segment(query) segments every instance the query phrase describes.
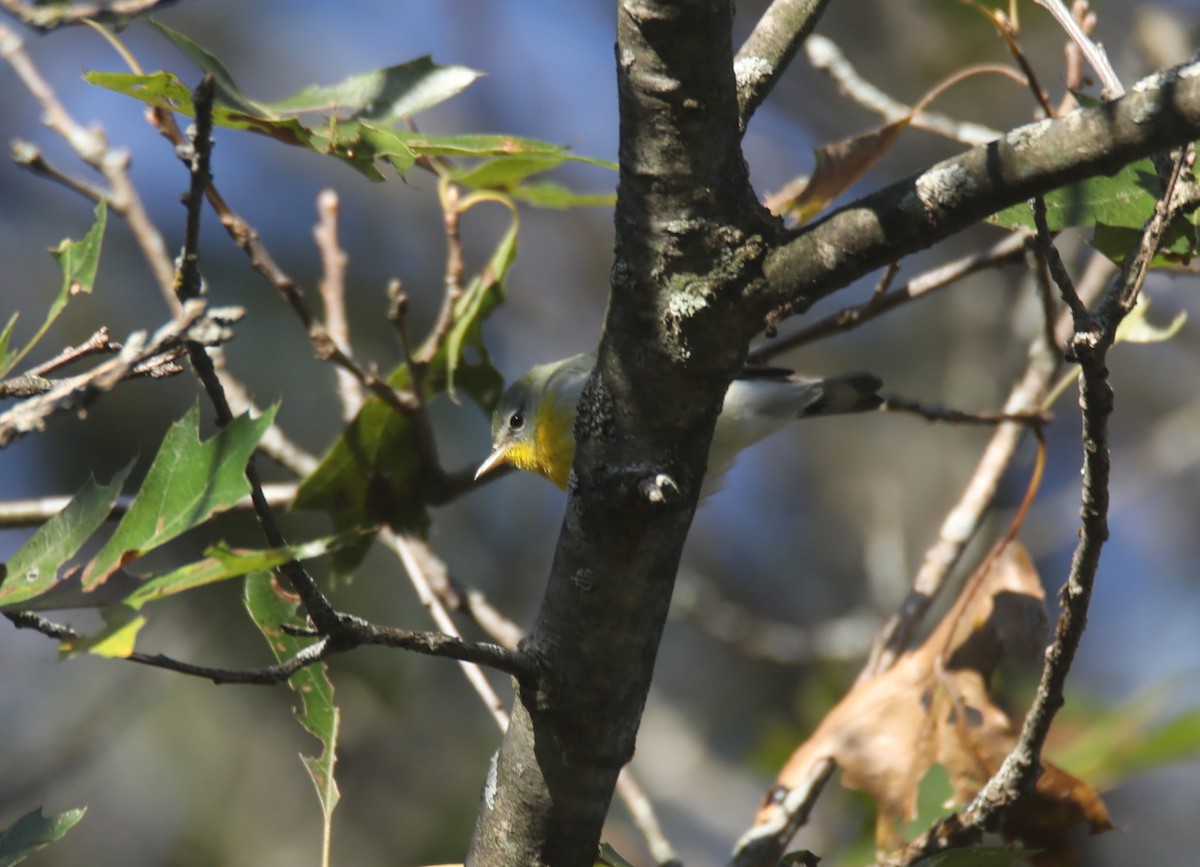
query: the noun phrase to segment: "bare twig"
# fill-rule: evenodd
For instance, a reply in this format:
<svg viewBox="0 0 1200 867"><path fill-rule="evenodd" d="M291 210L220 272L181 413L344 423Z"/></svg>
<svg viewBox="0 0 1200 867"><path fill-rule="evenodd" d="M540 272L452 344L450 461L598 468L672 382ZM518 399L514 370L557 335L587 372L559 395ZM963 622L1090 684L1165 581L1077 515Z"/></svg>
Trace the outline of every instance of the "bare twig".
<svg viewBox="0 0 1200 867"><path fill-rule="evenodd" d="M1050 420L1039 409L1017 412L967 412L911 400L894 395L887 395L881 408L885 412L901 412L916 415L929 421L959 424L994 425L1011 422L1032 426L1041 426Z"/></svg>
<svg viewBox="0 0 1200 867"><path fill-rule="evenodd" d="M135 18L175 3L179 0L116 0L106 3L56 3L52 4L23 2L19 0L0 0L0 8L30 27L43 32L47 32L66 26L77 25L90 21L112 25L118 29L122 28Z"/></svg>
<svg viewBox="0 0 1200 867"><path fill-rule="evenodd" d="M107 193L101 186L69 175L50 163L37 145L24 139L14 138L10 146L10 155L14 162L32 173L60 184L92 201L97 202L106 198Z"/></svg>
<svg viewBox="0 0 1200 867"><path fill-rule="evenodd" d="M820 34L811 34L804 45L809 62L813 67L829 76L838 86L842 93L864 107L879 114L889 123L912 115L910 125L951 140L971 145L982 144L1000 138L1001 132L976 123L959 121L940 113L923 110L913 114L913 107L896 100L863 78L846 58L835 42Z"/></svg>
<svg viewBox="0 0 1200 867"><path fill-rule="evenodd" d="M832 776L837 767L832 759L826 758L814 763L807 778L801 784L789 789L780 787L767 794L769 801L780 806L773 823L756 825L737 841L730 867L762 867L779 863L779 855L801 827L805 824L821 792Z"/></svg>
<svg viewBox="0 0 1200 867"><path fill-rule="evenodd" d="M109 185L109 189L101 193L108 202L110 209L126 220L154 275L165 300L173 315L179 315L179 303L172 288L175 272L165 243L150 218L128 175L129 155L126 150L110 149L101 130L86 128L74 121L24 50L22 40L11 28L0 24L0 53L41 106L45 125L62 137L84 162L101 173ZM90 196L101 192L87 187L78 190Z"/></svg>
<svg viewBox="0 0 1200 867"><path fill-rule="evenodd" d="M983 831L995 829L1008 809L1033 787L1041 773L1040 754L1054 716L1063 703L1066 679L1086 625L1087 612L1103 546L1108 537L1109 486L1111 463L1108 447L1108 423L1113 410L1113 392L1108 380L1107 353L1115 341L1116 330L1139 294L1150 262L1159 249L1178 207L1175 196L1186 152L1176 157L1171 176L1154 214L1143 229L1135 254L1127 257L1120 278L1102 299L1096 312L1077 317L1070 351L1079 362L1083 453L1079 539L1062 593L1062 610L1053 642L1045 655L1045 662L1034 700L1025 718L1017 745L970 805L951 818L937 824L906 848L900 863L911 864L938 851L975 842Z"/></svg>
<svg viewBox="0 0 1200 867"><path fill-rule="evenodd" d="M726 598L712 582L695 572L680 572L672 605L690 619L706 634L728 645L747 657L781 665L797 666L822 661L847 661L859 659L869 650L873 637L880 625L879 615L869 611L860 611L802 626L761 616Z"/></svg>
<svg viewBox="0 0 1200 867"><path fill-rule="evenodd" d="M26 398L52 391L66 380L59 378L50 378L40 375L35 371L30 371L0 382L0 399L17 398ZM183 368L175 361L184 351L182 347L177 347L136 363L125 374L124 379L150 378L155 379L170 377L183 373ZM119 350L119 345L113 344L110 351Z"/></svg>
<svg viewBox="0 0 1200 867"><path fill-rule="evenodd" d="M284 682L301 669L361 646L371 645L392 647L438 657L462 660L489 666L522 679L532 676L532 666L525 655L485 642L467 642L458 637L435 632L417 632L371 624L357 618L343 617L336 635L319 635L317 641L301 650L285 662L254 669L235 669L197 665L160 654L133 653L126 657L129 661L209 680L217 684L274 685ZM18 629L30 629L60 641L77 641L84 637L71 627L51 621L34 612L2 612Z"/></svg>
<svg viewBox="0 0 1200 867"><path fill-rule="evenodd" d="M241 308L216 308L206 311L203 301L193 300L184 305L179 318L166 324L149 337L143 332L136 332L125 341L122 349L116 356L81 375L60 380L49 390L23 401L0 415L0 449L29 433L41 430L51 415L87 406L100 395L110 390L129 376L137 365L186 340L211 345L231 339L232 333L231 324L243 316Z"/></svg>
<svg viewBox="0 0 1200 867"><path fill-rule="evenodd" d="M412 537L385 528L380 531L380 540L395 552L401 560L420 601L429 611L437 627L448 635L459 636L456 626L432 588L426 572L425 562L432 553L427 553L424 543ZM472 663L463 661L460 665L469 682L502 731L508 727L509 716L505 706L480 669Z"/></svg>
<svg viewBox="0 0 1200 867"><path fill-rule="evenodd" d="M318 222L312 233L322 260L322 276L317 286L322 299L327 330L331 339L347 355L350 351L350 334L345 303L345 276L348 256L339 241L338 232L339 197L333 189L324 189L317 197ZM339 366L335 371L343 420L347 422L354 418L363 402L363 392L353 375Z"/></svg>
<svg viewBox="0 0 1200 867"><path fill-rule="evenodd" d="M45 522L66 508L73 499L71 495L57 495L0 502L0 528L13 528L37 526ZM274 507L288 507L294 500L297 488L297 483L269 483L262 486L267 501ZM122 495L116 501L106 520L117 520L127 512L133 501L132 495ZM233 505L232 509L245 510L254 508L251 499L247 496Z"/></svg>
<svg viewBox="0 0 1200 867"><path fill-rule="evenodd" d="M1080 50L1100 79L1104 90L1104 96L1109 99L1116 99L1125 93L1124 88L1108 60L1106 53L1089 38L1073 15L1060 0L1034 0L1051 14Z"/></svg>
<svg viewBox="0 0 1200 867"><path fill-rule="evenodd" d="M833 334L852 330L894 308L927 295L983 270L1020 262L1026 236L1019 234L1010 234L986 251L965 256L922 273L897 288L873 295L869 300L855 307L847 308L754 350L752 356L757 359L768 360L794 348Z"/></svg>

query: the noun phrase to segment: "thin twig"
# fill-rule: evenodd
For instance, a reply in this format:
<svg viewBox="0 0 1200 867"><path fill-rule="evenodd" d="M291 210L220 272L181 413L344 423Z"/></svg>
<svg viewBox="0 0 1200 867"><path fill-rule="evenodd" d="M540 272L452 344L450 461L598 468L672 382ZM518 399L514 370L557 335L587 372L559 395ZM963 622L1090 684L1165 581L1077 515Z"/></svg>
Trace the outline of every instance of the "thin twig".
<svg viewBox="0 0 1200 867"><path fill-rule="evenodd" d="M1115 340L1117 327L1131 308L1143 285L1149 263L1160 248L1177 209L1175 194L1187 151L1177 156L1170 179L1152 217L1144 227L1135 254L1127 257L1120 278L1101 300L1097 312L1076 320L1071 349L1079 363L1083 456L1079 539L1061 595L1062 608L1054 640L1046 653L1041 678L1016 746L971 804L953 817L937 824L906 848L899 863L911 864L938 851L975 842L983 831L995 829L1008 808L1032 789L1041 773L1040 755L1056 711L1063 705L1066 679L1086 626L1087 614L1103 545L1107 541L1111 462L1108 446L1108 427L1113 408L1113 391L1108 379L1107 354Z"/></svg>
<svg viewBox="0 0 1200 867"><path fill-rule="evenodd" d="M992 426L1008 422L1040 427L1049 421L1046 415L1039 410L1015 412L1004 411L998 412L968 412L920 402L893 395L887 395L881 408L885 412L902 412L918 416L929 421Z"/></svg>
<svg viewBox="0 0 1200 867"><path fill-rule="evenodd" d="M33 143L19 138L14 138L10 146L10 156L15 163L36 175L53 181L94 202L107 198L107 191L94 183L76 178L57 168L47 160L39 147Z"/></svg>
<svg viewBox="0 0 1200 867"><path fill-rule="evenodd" d="M1047 9L1080 50L1100 79L1104 90L1104 96L1109 99L1115 99L1123 95L1125 91L1110 63L1105 52L1091 40L1071 13L1060 0L1034 0L1037 4Z"/></svg>
<svg viewBox="0 0 1200 867"><path fill-rule="evenodd" d="M384 528L380 532L379 539L398 555L421 603L427 608L439 630L449 635L459 636L456 626L438 597L433 592L425 571L421 554L424 544L415 538ZM460 666L471 685L501 730L506 730L509 722L509 716L504 704L478 666L461 660Z"/></svg>
<svg viewBox="0 0 1200 867"><path fill-rule="evenodd" d="M0 8L30 27L42 32L47 32L66 26L82 24L88 21L112 25L120 30L135 18L163 7L174 4L179 0L117 0L107 3L85 3L47 4L39 2L30 3L19 0L0 0Z"/></svg>
<svg viewBox="0 0 1200 867"><path fill-rule="evenodd" d="M879 114L889 123L911 116L910 126L971 146L982 144L999 139L1003 133L980 124L955 120L941 113L922 110L913 115L913 107L896 100L863 78L847 59L837 44L823 35L813 33L804 44L809 63L819 71L827 75L836 83L843 94L865 108Z"/></svg>
<svg viewBox="0 0 1200 867"><path fill-rule="evenodd" d="M69 495L57 495L0 502L0 527L4 529L39 526L65 509L74 498ZM287 508L295 499L297 484L293 483L268 483L263 485L264 496L274 508ZM128 511L134 499L132 495L121 495L116 501L106 520L112 521L120 519ZM253 509L253 502L248 495L232 506L233 511Z"/></svg>
<svg viewBox="0 0 1200 867"><path fill-rule="evenodd" d="M282 663L253 669L235 669L197 665L160 654L133 653L126 657L129 661L209 680L216 684L273 685L284 682L301 669L362 646L383 646L412 651L431 656L461 660L492 667L521 679L532 677L532 667L526 655L484 642L466 642L459 637L436 632L417 632L371 624L358 618L343 617L337 635L317 635L318 640ZM16 628L35 631L59 641L78 641L84 637L71 627L51 621L33 612L2 612Z"/></svg>
<svg viewBox="0 0 1200 867"><path fill-rule="evenodd" d="M1009 235L986 251L968 255L936 267L916 276L903 285L872 297L861 305L844 309L812 324L777 339L751 352L755 359L768 360L794 348L837 333L852 330L903 304L921 298L982 270L1020 262L1025 240L1023 234L1015 233Z"/></svg>
<svg viewBox="0 0 1200 867"><path fill-rule="evenodd" d="M81 375L60 380L50 390L24 400L0 415L0 449L30 433L40 431L49 417L58 413L86 407L100 395L110 390L127 378L137 365L186 340L196 341L209 346L232 338L231 324L241 318L244 312L241 308L224 308L207 310L202 300L191 300L182 308L180 317L164 325L148 338L145 332L134 332L124 343L122 350L114 357Z"/></svg>
<svg viewBox="0 0 1200 867"><path fill-rule="evenodd" d="M100 172L109 184L109 190L104 193L111 210L125 219L154 274L165 301L173 315L179 316L179 302L174 293L173 283L175 272L165 242L150 218L128 175L129 155L126 150L110 149L101 130L84 128L71 117L24 50L22 39L10 28L0 24L0 53L41 106L43 123L62 138L85 163ZM89 190L79 190L90 196Z"/></svg>
<svg viewBox="0 0 1200 867"><path fill-rule="evenodd" d="M322 276L318 283L318 291L322 300L327 330L332 341L346 354L350 353L350 333L345 302L345 276L348 258L344 249L340 246L338 226L339 199L335 190L325 188L317 197L318 222L312 233L322 261ZM338 366L335 372L343 420L349 422L358 413L364 398L362 390L352 374Z"/></svg>

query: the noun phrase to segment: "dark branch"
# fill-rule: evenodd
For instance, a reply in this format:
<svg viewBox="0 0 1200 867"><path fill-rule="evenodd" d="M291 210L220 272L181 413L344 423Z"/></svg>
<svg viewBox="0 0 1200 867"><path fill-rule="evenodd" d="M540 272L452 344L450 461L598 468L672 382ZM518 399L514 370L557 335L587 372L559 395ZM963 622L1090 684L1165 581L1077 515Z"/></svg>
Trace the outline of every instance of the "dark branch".
<svg viewBox="0 0 1200 867"><path fill-rule="evenodd" d="M764 270L767 280L765 289L752 295L763 317L786 304L798 311L867 273L962 230L1002 208L1087 177L1107 173L1138 159L1200 137L1200 63L1193 63L1149 77L1119 100L1018 129L995 142L976 148L850 204L803 231L768 255Z"/></svg>

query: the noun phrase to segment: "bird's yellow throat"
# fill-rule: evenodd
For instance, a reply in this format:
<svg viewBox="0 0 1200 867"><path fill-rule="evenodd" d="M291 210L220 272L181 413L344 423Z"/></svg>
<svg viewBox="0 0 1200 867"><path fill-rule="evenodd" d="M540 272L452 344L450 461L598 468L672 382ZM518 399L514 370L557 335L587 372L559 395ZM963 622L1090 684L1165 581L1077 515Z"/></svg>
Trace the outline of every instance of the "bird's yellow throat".
<svg viewBox="0 0 1200 867"><path fill-rule="evenodd" d="M574 406L565 407L555 400L548 399L541 402L531 432L533 436L514 442L505 455L507 462L520 469L537 473L549 479L560 488L566 489L569 475L573 462L575 448L573 438Z"/></svg>

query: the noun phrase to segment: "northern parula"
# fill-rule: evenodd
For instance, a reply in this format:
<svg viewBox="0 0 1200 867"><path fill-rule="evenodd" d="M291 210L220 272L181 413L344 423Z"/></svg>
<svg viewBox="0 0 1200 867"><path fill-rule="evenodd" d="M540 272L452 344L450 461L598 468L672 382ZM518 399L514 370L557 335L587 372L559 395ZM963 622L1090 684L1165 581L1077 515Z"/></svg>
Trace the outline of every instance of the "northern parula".
<svg viewBox="0 0 1200 867"><path fill-rule="evenodd" d="M825 378L804 378L786 369L749 367L729 385L714 431L703 492L711 494L740 451L774 433L796 418L868 411L882 404L878 391L882 382L871 374L855 373ZM596 360L594 354L583 354L534 367L507 389L492 417L492 452L476 471L476 479L504 463L544 476L565 490L575 454L573 431L578 400Z"/></svg>

